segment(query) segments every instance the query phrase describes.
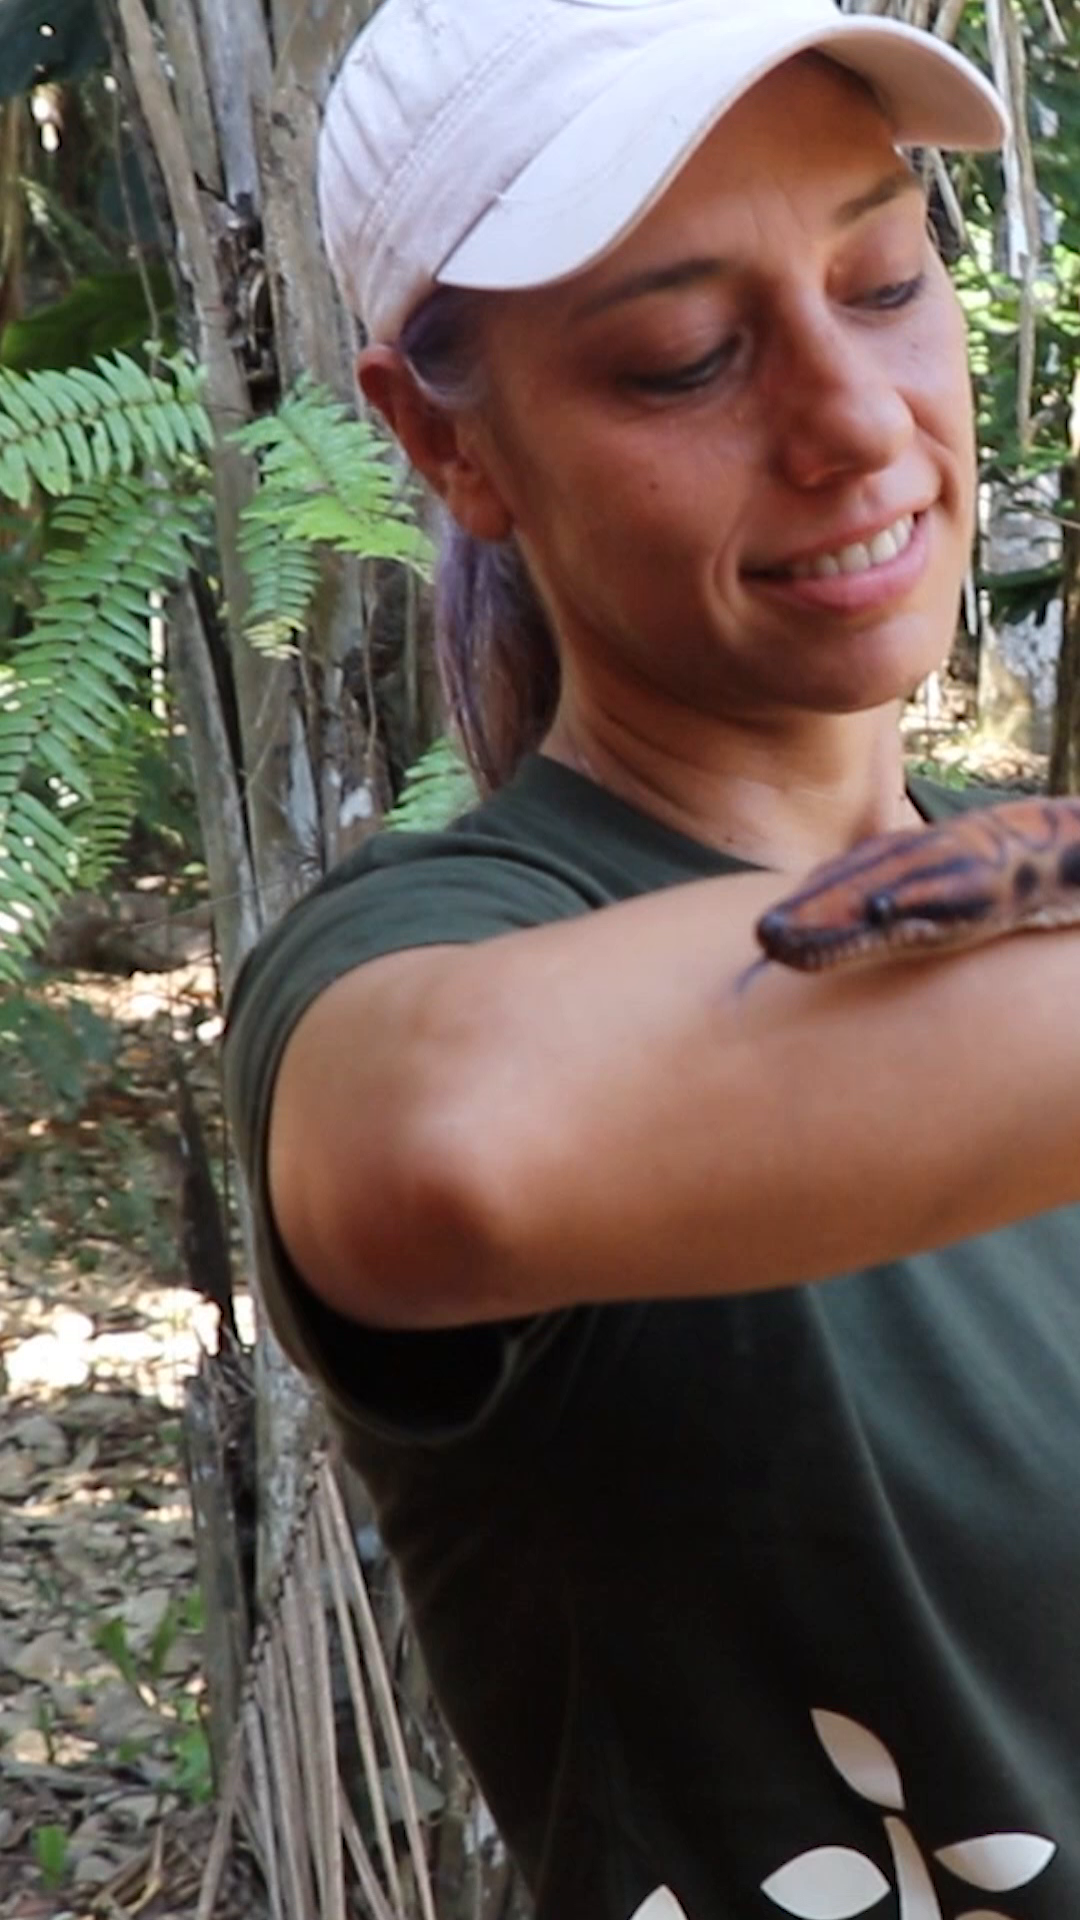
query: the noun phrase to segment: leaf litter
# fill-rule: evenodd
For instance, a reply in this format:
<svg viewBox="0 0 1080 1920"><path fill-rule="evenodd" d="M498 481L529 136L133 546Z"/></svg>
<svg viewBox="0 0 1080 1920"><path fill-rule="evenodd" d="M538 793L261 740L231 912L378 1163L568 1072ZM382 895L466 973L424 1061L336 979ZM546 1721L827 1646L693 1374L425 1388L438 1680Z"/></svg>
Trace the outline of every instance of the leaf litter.
<svg viewBox="0 0 1080 1920"><path fill-rule="evenodd" d="M171 1057L177 1038L216 1164L221 1165L213 984L208 968L116 981L86 976L29 990L33 1048L7 1048L0 1062L0 1865L0 1920L179 1919L193 1913L213 1820L200 1641L201 1611L180 1427L186 1382L218 1340L218 1310L185 1284L178 1216L180 1151L172 1098ZM240 1857L220 1912L257 1920L262 1896ZM236 1304L244 1338L252 1333L249 1302ZM90 1036L73 1054L63 1050L71 1033ZM49 1015L59 1014L54 1059Z"/></svg>

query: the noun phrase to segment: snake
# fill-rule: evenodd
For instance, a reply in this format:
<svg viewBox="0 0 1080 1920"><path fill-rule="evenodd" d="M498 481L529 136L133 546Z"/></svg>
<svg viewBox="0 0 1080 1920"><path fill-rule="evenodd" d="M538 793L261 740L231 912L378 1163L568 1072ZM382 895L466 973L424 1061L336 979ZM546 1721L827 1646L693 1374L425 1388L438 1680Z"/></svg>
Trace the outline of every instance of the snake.
<svg viewBox="0 0 1080 1920"><path fill-rule="evenodd" d="M872 836L814 869L798 889L772 906L758 921L755 935L766 959L809 973L920 953L930 954L974 945L1015 932L1080 924L1080 798L1027 797L976 809L921 828Z"/></svg>

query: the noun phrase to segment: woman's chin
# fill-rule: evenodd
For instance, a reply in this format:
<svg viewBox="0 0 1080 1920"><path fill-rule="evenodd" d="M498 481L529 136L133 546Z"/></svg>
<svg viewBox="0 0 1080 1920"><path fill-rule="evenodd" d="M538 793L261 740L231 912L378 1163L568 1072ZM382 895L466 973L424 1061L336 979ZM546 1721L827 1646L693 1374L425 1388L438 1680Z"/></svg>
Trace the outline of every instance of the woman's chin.
<svg viewBox="0 0 1080 1920"><path fill-rule="evenodd" d="M912 644L913 635L894 630L890 633L878 631L851 637L849 645L827 657L824 650L816 659L803 661L803 674L788 674L787 695L796 694L796 703L820 712L853 713L907 702L930 674L941 666L948 650L938 637L931 641L920 635L921 644ZM799 699L797 683L801 678L803 698Z"/></svg>

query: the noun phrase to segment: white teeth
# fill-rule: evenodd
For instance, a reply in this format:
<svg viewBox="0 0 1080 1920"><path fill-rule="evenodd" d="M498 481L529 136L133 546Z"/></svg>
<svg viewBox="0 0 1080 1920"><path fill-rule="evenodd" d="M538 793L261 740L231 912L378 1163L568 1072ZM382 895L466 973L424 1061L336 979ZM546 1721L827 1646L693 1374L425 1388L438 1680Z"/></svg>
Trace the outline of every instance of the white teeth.
<svg viewBox="0 0 1080 1920"><path fill-rule="evenodd" d="M856 543L794 567L789 571L794 578L829 578L860 573L892 560L905 550L914 534L914 517L905 514L890 528L877 535L868 543Z"/></svg>
<svg viewBox="0 0 1080 1920"><path fill-rule="evenodd" d="M876 565L895 558L901 549L897 535L891 530L887 530L874 538L869 544L870 560Z"/></svg>

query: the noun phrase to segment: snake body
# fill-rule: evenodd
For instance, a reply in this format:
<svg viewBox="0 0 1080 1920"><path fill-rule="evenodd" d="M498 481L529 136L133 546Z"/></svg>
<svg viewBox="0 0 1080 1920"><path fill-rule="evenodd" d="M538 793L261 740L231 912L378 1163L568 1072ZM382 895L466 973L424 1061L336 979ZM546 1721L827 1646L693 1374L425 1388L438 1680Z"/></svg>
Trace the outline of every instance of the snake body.
<svg viewBox="0 0 1080 1920"><path fill-rule="evenodd" d="M1017 931L1080 924L1080 799L1027 798L974 811L925 828L876 836L814 870L803 886L769 910L757 924L757 940L768 958L803 971L818 971L920 951L932 952L972 945Z"/></svg>

